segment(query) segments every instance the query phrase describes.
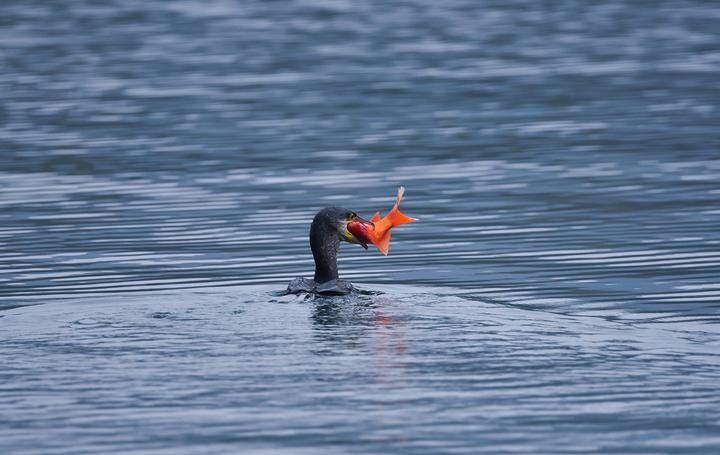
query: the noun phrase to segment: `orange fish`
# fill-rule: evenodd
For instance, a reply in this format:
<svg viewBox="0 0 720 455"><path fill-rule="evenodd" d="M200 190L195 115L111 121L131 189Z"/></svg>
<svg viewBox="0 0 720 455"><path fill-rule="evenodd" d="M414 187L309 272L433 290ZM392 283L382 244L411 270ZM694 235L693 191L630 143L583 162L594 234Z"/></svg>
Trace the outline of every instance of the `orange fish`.
<svg viewBox="0 0 720 455"><path fill-rule="evenodd" d="M393 227L417 221L416 218L409 217L399 211L399 204L404 194L404 187L401 186L398 190L397 198L394 205L385 217L380 218L380 212L376 212L371 218L369 222L359 219L350 221L347 225L347 229L358 239L364 243L373 243L382 254L388 255L391 233L390 231Z"/></svg>

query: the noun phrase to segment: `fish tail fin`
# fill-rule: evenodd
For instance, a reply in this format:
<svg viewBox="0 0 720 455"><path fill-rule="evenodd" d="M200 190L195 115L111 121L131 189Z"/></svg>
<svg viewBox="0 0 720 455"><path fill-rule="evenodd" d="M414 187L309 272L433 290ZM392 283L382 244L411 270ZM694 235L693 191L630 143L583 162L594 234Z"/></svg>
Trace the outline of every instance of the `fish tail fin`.
<svg viewBox="0 0 720 455"><path fill-rule="evenodd" d="M388 215L389 218L393 227L417 221L419 219L410 217L402 213L398 209L394 208Z"/></svg>
<svg viewBox="0 0 720 455"><path fill-rule="evenodd" d="M405 190L404 186L400 186L398 189L396 200L394 206L395 207L399 206L399 204L402 199L404 195Z"/></svg>
<svg viewBox="0 0 720 455"><path fill-rule="evenodd" d="M399 211L399 204L404 194L405 189L402 185L398 190L396 201L393 207L386 217L391 221L392 227L417 221L418 219L407 216Z"/></svg>
<svg viewBox="0 0 720 455"><path fill-rule="evenodd" d="M391 236L390 231L391 230L389 230L385 232L385 234L374 244L377 248L383 255L387 256L389 252L389 245Z"/></svg>

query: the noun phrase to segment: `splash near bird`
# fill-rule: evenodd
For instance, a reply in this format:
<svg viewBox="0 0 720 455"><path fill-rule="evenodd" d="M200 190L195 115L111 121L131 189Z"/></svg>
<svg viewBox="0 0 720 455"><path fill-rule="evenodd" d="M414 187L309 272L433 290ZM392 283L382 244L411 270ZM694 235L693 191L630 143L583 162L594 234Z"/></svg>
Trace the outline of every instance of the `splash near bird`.
<svg viewBox="0 0 720 455"><path fill-rule="evenodd" d="M363 220L352 220L347 225L347 230L364 246L368 243L374 244L381 253L388 256L391 233L391 228L416 221L418 219L407 216L399 211L399 204L404 194L404 187L401 186L398 190L397 197L394 205L390 211L381 219L380 212L376 212L371 218L369 223Z"/></svg>

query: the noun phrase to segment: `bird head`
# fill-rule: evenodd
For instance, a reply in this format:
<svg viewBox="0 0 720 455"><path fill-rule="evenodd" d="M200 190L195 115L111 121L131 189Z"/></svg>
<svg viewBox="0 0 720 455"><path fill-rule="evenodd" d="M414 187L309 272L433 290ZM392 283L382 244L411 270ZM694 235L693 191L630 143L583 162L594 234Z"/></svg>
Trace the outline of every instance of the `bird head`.
<svg viewBox="0 0 720 455"><path fill-rule="evenodd" d="M322 210L317 214L314 222L321 223L329 230L337 233L339 240L355 244L361 245L364 249L368 249L367 242L363 239L356 237L348 228L349 223L360 224L369 226L373 226L372 222L365 220L358 216L356 212L347 209L336 207L330 207Z"/></svg>

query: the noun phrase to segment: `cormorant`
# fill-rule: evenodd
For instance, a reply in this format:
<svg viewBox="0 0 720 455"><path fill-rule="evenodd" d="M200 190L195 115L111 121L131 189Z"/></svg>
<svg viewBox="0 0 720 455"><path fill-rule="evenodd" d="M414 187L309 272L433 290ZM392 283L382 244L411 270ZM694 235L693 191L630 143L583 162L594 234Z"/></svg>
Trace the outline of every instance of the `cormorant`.
<svg viewBox="0 0 720 455"><path fill-rule="evenodd" d="M352 283L338 278L337 261L337 254L341 241L358 244L367 250L368 244L354 235L348 229L348 223L369 225L373 226L372 222L364 220L353 211L337 207L329 207L321 210L316 214L310 228L309 238L311 249L315 263L315 274L312 280L300 277L293 279L288 286L287 292L296 294L303 292L331 295L342 295L350 293L353 288Z"/></svg>

